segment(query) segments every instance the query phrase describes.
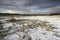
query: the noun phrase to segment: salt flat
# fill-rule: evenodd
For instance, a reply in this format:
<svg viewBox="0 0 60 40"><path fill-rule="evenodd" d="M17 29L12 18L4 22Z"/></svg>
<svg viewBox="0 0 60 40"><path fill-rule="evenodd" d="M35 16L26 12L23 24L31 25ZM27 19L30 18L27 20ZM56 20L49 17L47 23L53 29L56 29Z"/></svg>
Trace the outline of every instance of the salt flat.
<svg viewBox="0 0 60 40"><path fill-rule="evenodd" d="M12 18L16 19L16 20L21 20L22 19L24 20L26 19L26 20L39 20L43 22L48 22L46 24L52 25L53 30L46 30L46 28L50 27L50 26L43 26L44 28L41 28L41 26L39 26L39 25L37 26L37 24L36 24L36 29L34 25L34 28L32 29L32 28L27 29L29 30L28 33L26 34L26 33L22 34L23 32L22 33L20 32L21 37L19 37L19 35L18 34L16 34L15 33L11 35L9 35L3 38L5 38L5 40L21 40L20 38L23 37L23 35L25 35L26 37L23 39L22 40L28 40L29 37L31 37L31 40L60 40L60 15L57 16L15 16L15 17L11 17L10 15L9 17L6 16L6 17L0 17L0 21L4 23L3 25L4 25L4 28L7 28L12 26L13 27L13 30L9 32L12 32L16 30L18 30L15 27L18 27L18 28L21 27L24 28L26 26L22 27L23 26L23 24L25 25L31 22L31 21L25 21L23 24L17 24L22 22L18 22L16 24L15 23L11 23L11 22L5 22L6 20L10 20ZM36 21L35 23L39 23L39 21ZM28 37L28 35L30 36ZM32 24L35 25L35 24ZM47 27L45 28L45 27ZM49 28L49 29L51 29ZM27 35L27 34L29 34ZM23 21L22 21L23 22ZM27 23L26 23L27 22ZM28 26L29 27L29 26ZM53 27L54 27L54 28ZM23 29L24 30L24 29ZM18 33L18 32L17 32Z"/></svg>

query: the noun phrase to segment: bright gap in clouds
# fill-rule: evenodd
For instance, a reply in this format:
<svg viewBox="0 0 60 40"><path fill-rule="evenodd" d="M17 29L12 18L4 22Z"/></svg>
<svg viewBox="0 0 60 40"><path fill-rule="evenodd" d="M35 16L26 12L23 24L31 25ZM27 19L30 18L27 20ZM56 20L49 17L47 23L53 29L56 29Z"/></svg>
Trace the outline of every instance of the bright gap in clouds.
<svg viewBox="0 0 60 40"><path fill-rule="evenodd" d="M9 10L5 12L9 13L15 13L15 12L11 10Z"/></svg>
<svg viewBox="0 0 60 40"><path fill-rule="evenodd" d="M1 9L0 12L2 13L21 13L19 11L11 10L3 10L3 12L2 11Z"/></svg>

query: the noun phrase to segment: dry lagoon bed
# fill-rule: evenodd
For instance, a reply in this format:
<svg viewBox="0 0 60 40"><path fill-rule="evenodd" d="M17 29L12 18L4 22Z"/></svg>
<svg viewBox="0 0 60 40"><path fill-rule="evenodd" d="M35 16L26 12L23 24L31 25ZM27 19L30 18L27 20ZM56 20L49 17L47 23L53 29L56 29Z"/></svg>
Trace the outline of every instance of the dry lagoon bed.
<svg viewBox="0 0 60 40"><path fill-rule="evenodd" d="M60 15L56 16L17 16L11 17L12 16L7 16L3 17L5 16L0 17L0 40L60 40Z"/></svg>

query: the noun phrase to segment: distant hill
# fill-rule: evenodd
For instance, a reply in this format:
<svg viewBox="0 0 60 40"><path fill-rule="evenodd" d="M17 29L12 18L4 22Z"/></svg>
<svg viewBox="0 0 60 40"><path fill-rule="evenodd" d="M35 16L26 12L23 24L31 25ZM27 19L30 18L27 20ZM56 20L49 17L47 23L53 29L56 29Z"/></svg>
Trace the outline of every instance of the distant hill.
<svg viewBox="0 0 60 40"><path fill-rule="evenodd" d="M0 16L8 16L13 15L11 16L15 15L24 16L47 16L56 15L60 15L60 13L56 13L44 14L22 14L14 13L16 14L12 13L0 13Z"/></svg>
<svg viewBox="0 0 60 40"><path fill-rule="evenodd" d="M60 15L60 13L50 13L50 15Z"/></svg>

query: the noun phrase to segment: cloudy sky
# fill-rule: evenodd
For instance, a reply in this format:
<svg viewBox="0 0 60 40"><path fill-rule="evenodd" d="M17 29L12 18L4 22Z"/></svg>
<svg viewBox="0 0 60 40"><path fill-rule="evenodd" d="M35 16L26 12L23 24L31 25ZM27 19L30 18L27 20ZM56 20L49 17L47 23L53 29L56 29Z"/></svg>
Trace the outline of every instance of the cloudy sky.
<svg viewBox="0 0 60 40"><path fill-rule="evenodd" d="M0 0L0 12L7 13L58 13L56 12L60 13L60 0Z"/></svg>

